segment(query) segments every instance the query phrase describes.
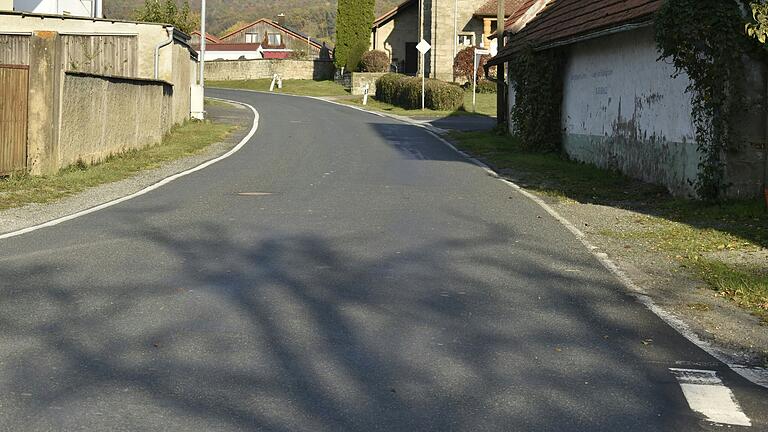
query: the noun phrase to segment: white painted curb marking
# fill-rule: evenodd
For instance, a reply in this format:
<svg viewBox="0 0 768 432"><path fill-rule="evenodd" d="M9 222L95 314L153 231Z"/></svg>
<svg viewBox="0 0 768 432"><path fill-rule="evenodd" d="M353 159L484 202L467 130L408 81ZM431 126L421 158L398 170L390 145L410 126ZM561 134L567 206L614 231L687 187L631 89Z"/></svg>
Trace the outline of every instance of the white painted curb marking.
<svg viewBox="0 0 768 432"><path fill-rule="evenodd" d="M691 409L705 416L707 420L716 423L751 427L751 421L743 412L731 390L725 386L715 371L707 370L683 369L670 368L670 370L676 378Z"/></svg>
<svg viewBox="0 0 768 432"><path fill-rule="evenodd" d="M218 157L205 162L197 166L164 179L137 192L82 211L33 226L19 230L0 235L0 240L15 237L45 228L52 227L71 220L108 208L151 192L180 178L204 169L216 163L228 158L239 151L255 134L258 129L259 123L259 112L253 107L244 103L222 99L214 98L208 98L229 102L249 108L254 113L254 119L252 127L248 134L236 146L226 153Z"/></svg>

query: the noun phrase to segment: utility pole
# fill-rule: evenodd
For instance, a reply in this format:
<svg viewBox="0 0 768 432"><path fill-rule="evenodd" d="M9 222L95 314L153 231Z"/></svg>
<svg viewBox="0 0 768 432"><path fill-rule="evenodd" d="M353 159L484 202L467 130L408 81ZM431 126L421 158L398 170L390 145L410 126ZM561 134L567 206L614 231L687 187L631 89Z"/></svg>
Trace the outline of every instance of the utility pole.
<svg viewBox="0 0 768 432"><path fill-rule="evenodd" d="M500 125L507 121L507 106L506 108L507 92L505 82L505 70L504 63L497 64L497 124ZM497 19L497 54L504 46L505 14L505 0L498 0Z"/></svg>
<svg viewBox="0 0 768 432"><path fill-rule="evenodd" d="M201 9L201 42L200 49L199 82L200 86L204 88L204 78L205 60L206 44L207 40L206 25L206 0L202 0Z"/></svg>

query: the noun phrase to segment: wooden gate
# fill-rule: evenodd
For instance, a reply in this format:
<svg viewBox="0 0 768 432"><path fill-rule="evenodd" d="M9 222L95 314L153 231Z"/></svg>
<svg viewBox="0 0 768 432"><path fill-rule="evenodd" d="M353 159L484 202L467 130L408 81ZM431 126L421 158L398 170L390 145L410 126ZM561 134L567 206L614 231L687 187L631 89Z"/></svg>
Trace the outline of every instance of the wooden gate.
<svg viewBox="0 0 768 432"><path fill-rule="evenodd" d="M0 175L6 175L26 169L28 98L29 75L28 66L6 65L0 65Z"/></svg>

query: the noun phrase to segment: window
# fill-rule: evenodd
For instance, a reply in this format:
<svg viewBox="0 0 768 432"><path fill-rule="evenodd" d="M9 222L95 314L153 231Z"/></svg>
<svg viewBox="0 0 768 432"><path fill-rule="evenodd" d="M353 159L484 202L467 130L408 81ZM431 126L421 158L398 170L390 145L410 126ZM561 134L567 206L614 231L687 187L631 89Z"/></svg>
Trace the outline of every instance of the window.
<svg viewBox="0 0 768 432"><path fill-rule="evenodd" d="M245 42L248 43L260 43L261 41L258 34L256 33L246 33L245 38Z"/></svg>
<svg viewBox="0 0 768 432"><path fill-rule="evenodd" d="M282 35L278 33L272 33L268 34L268 45L271 46L278 46L282 45Z"/></svg>
<svg viewBox="0 0 768 432"><path fill-rule="evenodd" d="M463 46L474 46L475 44L475 35L472 33L464 33L458 35L458 45Z"/></svg>

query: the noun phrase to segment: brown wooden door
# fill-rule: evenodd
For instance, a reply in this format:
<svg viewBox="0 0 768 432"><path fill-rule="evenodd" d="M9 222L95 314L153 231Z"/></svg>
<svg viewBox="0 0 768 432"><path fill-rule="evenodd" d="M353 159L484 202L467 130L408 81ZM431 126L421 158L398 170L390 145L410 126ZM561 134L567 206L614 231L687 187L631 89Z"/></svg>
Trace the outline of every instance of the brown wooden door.
<svg viewBox="0 0 768 432"><path fill-rule="evenodd" d="M6 175L26 169L28 98L28 66L0 65L0 175Z"/></svg>

